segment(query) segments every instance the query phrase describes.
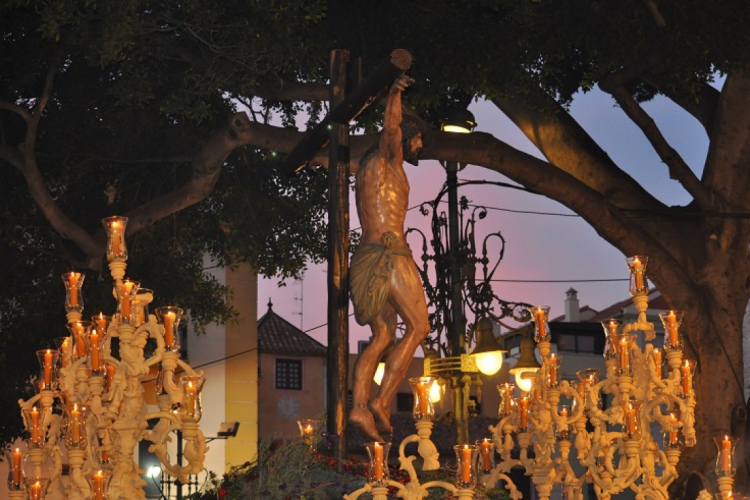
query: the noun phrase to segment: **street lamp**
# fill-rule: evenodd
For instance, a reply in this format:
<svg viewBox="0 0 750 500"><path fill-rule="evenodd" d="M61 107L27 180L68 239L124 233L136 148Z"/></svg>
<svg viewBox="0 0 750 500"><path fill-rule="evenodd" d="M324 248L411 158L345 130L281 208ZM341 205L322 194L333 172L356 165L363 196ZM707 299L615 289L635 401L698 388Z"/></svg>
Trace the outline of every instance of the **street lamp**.
<svg viewBox="0 0 750 500"><path fill-rule="evenodd" d="M478 370L486 376L492 376L496 374L502 366L503 360L503 353L507 351L502 349L494 335L492 321L488 318L482 318L477 322L476 331L476 345L472 353L475 359Z"/></svg>
<svg viewBox="0 0 750 500"><path fill-rule="evenodd" d="M524 335L520 343L520 351L518 360L513 367L508 372L515 376L516 384L523 392L530 392L537 372L540 370L541 366L536 358L535 351L536 346L533 339Z"/></svg>

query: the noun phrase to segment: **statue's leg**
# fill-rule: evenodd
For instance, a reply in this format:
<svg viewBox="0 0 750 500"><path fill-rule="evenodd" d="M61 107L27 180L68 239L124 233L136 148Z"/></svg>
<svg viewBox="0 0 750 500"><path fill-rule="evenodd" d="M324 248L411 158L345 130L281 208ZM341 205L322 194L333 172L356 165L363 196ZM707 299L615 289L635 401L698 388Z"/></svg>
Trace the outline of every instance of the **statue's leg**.
<svg viewBox="0 0 750 500"><path fill-rule="evenodd" d="M356 361L353 373L354 377L352 394L353 406L349 413L349 421L375 440L382 441L381 437L378 433L373 416L367 407L371 392L371 386L376 369L382 355L394 340L393 334L390 330L382 312L371 321L372 340L370 344ZM385 307L392 312L389 305Z"/></svg>
<svg viewBox="0 0 750 500"><path fill-rule="evenodd" d="M391 284L388 301L394 308L405 324L405 333L386 360L386 368L378 396L370 401L369 407L381 421L381 427L390 429L389 418L389 410L392 402L413 358L417 348L429 333L430 329L426 301L422 284L413 261L410 257L402 256L394 256L393 262L394 268L391 277Z"/></svg>

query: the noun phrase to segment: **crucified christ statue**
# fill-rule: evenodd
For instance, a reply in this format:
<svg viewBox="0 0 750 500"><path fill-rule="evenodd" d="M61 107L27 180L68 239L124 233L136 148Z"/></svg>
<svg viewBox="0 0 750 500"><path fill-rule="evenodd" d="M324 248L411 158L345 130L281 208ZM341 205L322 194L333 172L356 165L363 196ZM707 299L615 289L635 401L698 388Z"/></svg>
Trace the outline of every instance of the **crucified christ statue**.
<svg viewBox="0 0 750 500"><path fill-rule="evenodd" d="M405 238L403 225L408 208L410 187L403 166L404 160L415 165L422 146L421 135L417 124L408 116L402 120L401 93L414 80L401 75L391 87L385 111L384 126L379 142L361 158L356 177L356 205L362 229L361 241L352 258L350 269L350 288L355 311L355 318L360 325L370 325L373 341L359 357L354 367L353 406L348 420L374 440L382 441L381 432L391 434L393 430L390 424L390 406L417 348L430 332L425 294L415 263ZM371 386L374 374L384 352L396 341L397 314L406 326L402 340L392 349L385 362L385 371L378 395L371 399Z"/></svg>

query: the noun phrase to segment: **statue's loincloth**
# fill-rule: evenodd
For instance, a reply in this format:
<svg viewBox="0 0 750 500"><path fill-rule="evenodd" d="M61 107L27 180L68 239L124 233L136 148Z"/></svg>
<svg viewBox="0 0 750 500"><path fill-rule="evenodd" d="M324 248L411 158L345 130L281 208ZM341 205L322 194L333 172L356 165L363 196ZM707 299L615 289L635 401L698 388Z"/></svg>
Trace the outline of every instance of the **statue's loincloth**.
<svg viewBox="0 0 750 500"><path fill-rule="evenodd" d="M393 270L393 255L412 256L409 246L401 242L393 232L386 232L381 237L379 243L360 245L352 256L349 273L350 288L355 317L358 324L363 325L369 324L371 320L382 311L388 296L390 284L390 276Z"/></svg>

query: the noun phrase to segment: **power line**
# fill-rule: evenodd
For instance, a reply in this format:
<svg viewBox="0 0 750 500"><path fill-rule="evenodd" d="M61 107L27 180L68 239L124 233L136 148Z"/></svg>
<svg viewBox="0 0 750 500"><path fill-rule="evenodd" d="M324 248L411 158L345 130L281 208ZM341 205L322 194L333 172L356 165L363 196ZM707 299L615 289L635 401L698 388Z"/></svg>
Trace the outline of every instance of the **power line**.
<svg viewBox="0 0 750 500"><path fill-rule="evenodd" d="M521 283L576 283L599 282L616 282L629 281L629 278L616 278L614 279L576 279L554 280L522 280L500 279L494 279L488 280L491 282L498 282Z"/></svg>

